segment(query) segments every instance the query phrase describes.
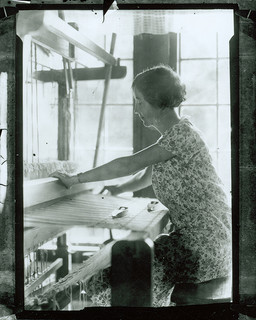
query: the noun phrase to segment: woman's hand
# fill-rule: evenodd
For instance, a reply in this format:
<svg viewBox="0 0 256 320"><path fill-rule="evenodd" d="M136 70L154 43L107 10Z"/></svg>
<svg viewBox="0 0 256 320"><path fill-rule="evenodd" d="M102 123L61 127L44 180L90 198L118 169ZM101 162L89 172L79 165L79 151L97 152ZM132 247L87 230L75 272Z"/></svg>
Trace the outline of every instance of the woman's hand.
<svg viewBox="0 0 256 320"><path fill-rule="evenodd" d="M112 185L108 186L104 186L104 187L100 192L100 194L110 195L114 196L119 194L123 192L118 185Z"/></svg>
<svg viewBox="0 0 256 320"><path fill-rule="evenodd" d="M67 174L60 172L56 171L49 176L52 177L59 179L60 182L68 189L70 189L72 186L73 185L79 182L77 176L71 176Z"/></svg>

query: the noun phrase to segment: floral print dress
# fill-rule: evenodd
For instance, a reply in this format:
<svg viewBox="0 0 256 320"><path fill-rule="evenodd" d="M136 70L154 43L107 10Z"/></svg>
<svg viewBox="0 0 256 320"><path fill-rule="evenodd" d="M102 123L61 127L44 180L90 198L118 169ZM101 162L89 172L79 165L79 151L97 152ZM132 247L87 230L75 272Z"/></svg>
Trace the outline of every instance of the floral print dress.
<svg viewBox="0 0 256 320"><path fill-rule="evenodd" d="M171 152L172 156L169 160L155 164L152 168L152 185L157 197L169 210L172 230L169 234L161 235L154 241L153 290L153 306L158 307L164 306L170 302L169 297L175 283L197 283L230 275L231 265L231 214L221 182L215 170L207 147L198 130L184 116L179 122L164 133L157 143L162 147ZM107 283L109 269L105 270L100 278L105 280L101 283L97 275L95 279L99 288L92 298L96 305L106 306L110 304L110 289Z"/></svg>
<svg viewBox="0 0 256 320"><path fill-rule="evenodd" d="M154 277L158 279L157 283L162 288L154 301L161 301L162 294L174 283L198 283L229 275L231 270L231 210L227 203L227 199L223 190L223 186L214 168L208 149L199 132L185 116L175 125L164 133L157 143L162 147L171 152L172 156L169 160L153 165L152 176L152 185L158 199L169 209L173 230L168 236L161 236L155 240L155 271Z"/></svg>

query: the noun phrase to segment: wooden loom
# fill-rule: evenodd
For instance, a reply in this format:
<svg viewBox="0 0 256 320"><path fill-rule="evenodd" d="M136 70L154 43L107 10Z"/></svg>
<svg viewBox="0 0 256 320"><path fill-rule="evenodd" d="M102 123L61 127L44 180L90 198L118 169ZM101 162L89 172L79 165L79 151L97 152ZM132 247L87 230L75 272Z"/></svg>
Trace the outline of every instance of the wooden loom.
<svg viewBox="0 0 256 320"><path fill-rule="evenodd" d="M74 107L75 103L73 95L73 87L74 81L95 80L104 79L104 91L102 101L100 118L96 146L94 165L97 163L98 152L101 132L109 85L111 79L120 79L125 77L126 73L126 67L120 65L120 60L113 57L116 38L116 34L112 34L110 53L103 49L88 38L83 33L79 32L78 27L75 23L66 23L63 11L54 12L50 11L37 11L32 14L29 11L19 12L19 18L17 24L17 30L18 34L23 40L23 44L24 50L30 51L31 42L40 47L47 52L50 50L60 55L63 60L63 70L57 70L53 69L47 70L35 70L31 75L35 82L35 91L37 91L37 80L45 82L58 82L58 88L59 99L58 118L59 124L58 133L58 160L72 160L71 150L73 149L74 137L74 115L75 111ZM88 55L92 56L104 63L104 67L90 68L87 65ZM71 62L76 62L75 68L71 68ZM33 82L31 82L31 90L33 91ZM84 68L78 68L77 65L82 65ZM28 63L24 59L24 64Z"/></svg>
<svg viewBox="0 0 256 320"><path fill-rule="evenodd" d="M91 194L88 190L88 185L79 185L69 191L63 188L56 179L48 179L40 184L30 181L27 182L24 189L25 192L25 201L29 206L25 208L24 220L25 222L25 237L24 250L26 254L33 252L43 243L64 233L73 226L79 226L84 225L88 227L98 227L102 228L130 230L131 232L124 240L128 241L133 240L137 241L149 238L154 239L162 230L168 222L168 210L160 204L156 205L155 210L151 211L147 211L147 206L151 201L151 199L143 198L127 198L97 195ZM73 272L69 273L55 284L41 291L36 290L36 295L39 291L44 299L51 300L59 293L63 299L62 292L71 288L80 282L85 283L95 274L101 270L111 265L111 250L116 241L113 240L96 253L90 258L79 268ZM41 280L44 281L49 274L55 272L57 268L62 266L61 261L58 257L55 262L39 277L30 283L25 290L25 296L31 301L29 297L35 288L38 288ZM121 206L129 207L126 215L120 218L113 219L111 213ZM48 193L52 197L47 201L41 202L40 195L42 195L42 191L48 189ZM38 200L31 202L26 199L32 193L35 199L38 194ZM58 301L58 305L61 305L61 301Z"/></svg>
<svg viewBox="0 0 256 320"><path fill-rule="evenodd" d="M151 199L128 199L117 197L104 197L100 195L93 195L90 191L95 184L74 186L71 190L66 190L56 179L44 178L24 182L24 251L28 264L26 271L25 304L29 308L34 306L34 297L41 295L40 299L53 300L53 305L46 305L49 309L63 308L72 298L72 294L63 302L63 292L68 290L72 293L72 287L78 283L83 284L95 273L111 265L111 251L116 242L113 240L92 256L84 263L82 267L73 272L67 274L67 246L65 242L65 232L74 226L101 227L101 228L130 230L131 232L125 241L141 241L149 237L153 239L164 227L168 220L167 209L159 205L154 213L147 211L147 205ZM50 13L39 12L37 17L31 16L30 21L34 19L36 30L28 30L25 23L21 33L30 34L32 42L58 53L63 57L63 68L65 72L65 78L60 70L37 71L32 75L35 79L43 81L55 81L66 90L72 88L72 81L99 79L105 79L105 86L101 111L101 120L99 125L94 165L96 165L102 123L110 78L124 78L127 68L118 66L118 60L113 57L115 38L113 35L110 53L97 46L77 30L65 22L61 13L58 18ZM105 63L105 67L99 68L86 68L71 69L69 61L76 61L84 66L84 61L80 56L72 54L74 47L92 55ZM37 249L43 244L58 236L56 260L50 264L42 257L38 259ZM121 206L129 207L127 215L119 219L113 219L110 213ZM44 284L48 277L64 268L66 272L66 276L62 271L61 276L57 276L57 283ZM59 150L59 160L68 160L72 144L65 150ZM60 138L72 128L66 127L59 134ZM19 23L25 22L26 17L21 16ZM62 111L63 105L59 105L59 111ZM40 264L40 272L37 271Z"/></svg>

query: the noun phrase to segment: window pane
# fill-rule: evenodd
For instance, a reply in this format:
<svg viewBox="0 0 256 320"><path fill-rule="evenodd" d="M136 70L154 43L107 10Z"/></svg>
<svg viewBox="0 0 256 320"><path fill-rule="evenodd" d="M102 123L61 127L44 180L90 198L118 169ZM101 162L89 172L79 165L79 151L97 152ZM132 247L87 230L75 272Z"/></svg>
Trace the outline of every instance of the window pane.
<svg viewBox="0 0 256 320"><path fill-rule="evenodd" d="M116 44L115 48L114 53L115 56L120 58L121 59L128 59L126 58L132 59L133 57L133 35L125 34L121 34L120 36L119 34L116 40Z"/></svg>
<svg viewBox="0 0 256 320"><path fill-rule="evenodd" d="M53 105L53 100L57 95L57 86L53 85L50 83L39 83L38 81L37 87L38 95L41 99L37 99L38 109L38 121L39 131L38 135L39 147L39 154L38 156L41 162L45 160L57 160L57 150L58 128L58 105Z"/></svg>
<svg viewBox="0 0 256 320"><path fill-rule="evenodd" d="M200 36L196 35L195 31L194 30L190 32L189 31L182 33L181 40L181 59L196 58L215 58L216 56L216 33L214 32L209 32L209 29L204 32L200 32Z"/></svg>
<svg viewBox="0 0 256 320"><path fill-rule="evenodd" d="M218 64L218 100L220 104L229 104L230 102L230 82L229 71L230 73L229 64L229 60L227 59L223 60L219 60Z"/></svg>
<svg viewBox="0 0 256 320"><path fill-rule="evenodd" d="M34 67L37 71L42 70L57 69L63 69L63 61L61 57L57 53L53 52L49 54L48 50L44 48L39 45L34 44L32 47L31 55L34 66ZM63 77L64 75L64 70L63 72Z"/></svg>
<svg viewBox="0 0 256 320"><path fill-rule="evenodd" d="M133 137L132 126L132 120L133 108L132 106L107 106L105 113L105 121L103 125L99 153L99 163L103 163L109 159L109 152L117 153L118 157L120 152L127 154L129 150L132 150ZM85 162L86 168L92 168L93 160L95 150L99 118L101 106L92 106L80 105L76 122L76 148L75 160L79 162ZM112 150L116 148L118 150Z"/></svg>
<svg viewBox="0 0 256 320"><path fill-rule="evenodd" d="M231 137L230 114L230 106L219 106L218 115L218 169L219 175L223 182L225 191L228 197L229 201L231 201L231 197L230 193L231 187Z"/></svg>
<svg viewBox="0 0 256 320"><path fill-rule="evenodd" d="M101 104L102 98L103 97L104 81L102 80L93 80L89 81L78 81L77 84L77 93L79 104Z"/></svg>
<svg viewBox="0 0 256 320"><path fill-rule="evenodd" d="M133 98L131 86L132 86L133 76L133 61L122 60L120 64L122 66L126 66L127 68L127 73L125 77L121 79L114 79L110 82L108 98L107 100L109 104L133 104Z"/></svg>
<svg viewBox="0 0 256 320"><path fill-rule="evenodd" d="M106 143L108 148L132 148L133 142L133 105L125 106L121 105L121 106L111 106L107 108L106 117L106 121L107 139Z"/></svg>
<svg viewBox="0 0 256 320"><path fill-rule="evenodd" d="M78 115L76 118L76 148L94 148L96 144L96 142L98 126L100 111L101 106L91 106L79 105L79 108L77 113Z"/></svg>
<svg viewBox="0 0 256 320"><path fill-rule="evenodd" d="M226 15L224 12L220 15L220 19L222 14L224 18L219 20L221 21L221 25L219 26L218 39L218 56L221 57L229 57L229 41L233 35L234 33L233 13L231 12L226 12Z"/></svg>
<svg viewBox="0 0 256 320"><path fill-rule="evenodd" d="M231 147L231 139L230 137L231 133L230 114L230 106L219 106L218 113L218 143L219 151L221 152L225 152L230 151Z"/></svg>
<svg viewBox="0 0 256 320"><path fill-rule="evenodd" d="M112 150L108 149L107 151L106 149L105 156L105 163L114 159L116 159L116 158L125 156L130 155L132 154L132 150L128 151L130 150Z"/></svg>
<svg viewBox="0 0 256 320"><path fill-rule="evenodd" d="M187 91L187 99L184 104L216 104L216 61L181 61L181 76L183 80L186 85Z"/></svg>
<svg viewBox="0 0 256 320"><path fill-rule="evenodd" d="M217 124L217 118L216 107L214 106L203 106L197 107L187 106L183 106L181 109L181 116L186 115L190 117L192 123L201 131L206 142L208 146L211 151L215 151L217 147L217 130L216 132Z"/></svg>
<svg viewBox="0 0 256 320"><path fill-rule="evenodd" d="M231 152L220 152L218 156L218 173L224 185L224 190L230 202L231 202L231 158Z"/></svg>
<svg viewBox="0 0 256 320"><path fill-rule="evenodd" d="M88 149L80 145L80 146L76 148L76 162L78 165L78 171L85 171L91 169L93 166L94 157L95 153L95 149ZM98 153L97 165L99 165L105 163L105 151L101 149L100 149Z"/></svg>
<svg viewBox="0 0 256 320"><path fill-rule="evenodd" d="M108 96L107 97L107 103L110 104L115 103L129 104L133 104L133 99L131 87L133 78L133 61L122 60L120 64L122 66L127 66L127 73L125 77L121 79L114 79L110 80ZM78 81L77 84L78 100L80 104L100 104L102 103L104 88L104 80L91 80L89 81Z"/></svg>
<svg viewBox="0 0 256 320"><path fill-rule="evenodd" d="M218 157L217 150L210 150L210 154L212 158L212 163L218 173Z"/></svg>

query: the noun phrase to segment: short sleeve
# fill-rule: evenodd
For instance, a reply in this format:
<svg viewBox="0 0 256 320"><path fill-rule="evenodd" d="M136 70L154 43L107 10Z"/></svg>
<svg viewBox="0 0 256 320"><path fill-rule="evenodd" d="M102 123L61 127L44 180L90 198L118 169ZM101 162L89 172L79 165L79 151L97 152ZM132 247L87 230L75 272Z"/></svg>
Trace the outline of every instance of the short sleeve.
<svg viewBox="0 0 256 320"><path fill-rule="evenodd" d="M183 139L182 138L181 136L177 136L177 130L170 130L168 131L167 131L158 139L157 144L161 147L168 151L172 152L174 155L177 148L177 145L181 143L177 140Z"/></svg>
<svg viewBox="0 0 256 320"><path fill-rule="evenodd" d="M198 131L193 128L189 121L183 121L173 127L169 130L168 130L158 139L157 144L161 147L170 152L175 156L181 158L184 162L188 163L191 158L203 150L206 152L207 148L201 136Z"/></svg>

